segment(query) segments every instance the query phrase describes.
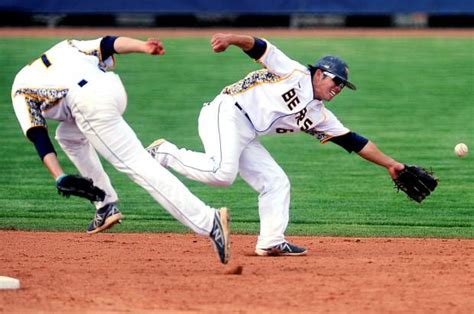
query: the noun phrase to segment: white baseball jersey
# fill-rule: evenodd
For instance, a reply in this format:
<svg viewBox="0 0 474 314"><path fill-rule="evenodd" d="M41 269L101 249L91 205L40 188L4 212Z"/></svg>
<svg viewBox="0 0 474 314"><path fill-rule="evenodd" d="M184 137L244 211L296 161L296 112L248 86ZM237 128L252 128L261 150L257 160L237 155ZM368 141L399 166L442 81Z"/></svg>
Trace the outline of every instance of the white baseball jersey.
<svg viewBox="0 0 474 314"><path fill-rule="evenodd" d="M72 120L69 104L73 99L67 96L70 90L80 88L77 84L83 80L89 82L99 79L105 75L116 76L113 72L105 73L105 71L114 68L114 59L112 55L105 60L102 60L100 45L102 37L94 40L81 41L77 40L66 40L59 43L47 51L39 58L31 64L26 66L17 74L12 90L12 99L17 95L24 95L28 106L26 111L21 112L17 110L17 115L24 134L32 127L46 126L46 118L62 121Z"/></svg>
<svg viewBox="0 0 474 314"><path fill-rule="evenodd" d="M263 56L258 61L266 68L249 73L244 79L222 89L222 94L232 95L238 104L248 116L255 129L260 135L303 131L314 136L323 143L332 137L343 135L349 132L335 116L332 112L325 108L323 102L314 99L311 73L307 67L289 58L276 47L267 41L267 47Z"/></svg>

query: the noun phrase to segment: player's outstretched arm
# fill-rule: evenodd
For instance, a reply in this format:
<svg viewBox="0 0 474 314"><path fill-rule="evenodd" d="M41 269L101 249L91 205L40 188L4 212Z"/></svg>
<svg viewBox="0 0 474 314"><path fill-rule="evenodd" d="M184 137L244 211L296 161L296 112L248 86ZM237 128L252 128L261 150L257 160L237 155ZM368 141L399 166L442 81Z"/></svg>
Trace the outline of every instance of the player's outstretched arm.
<svg viewBox="0 0 474 314"><path fill-rule="evenodd" d="M217 33L212 36L211 43L212 48L214 52L222 52L226 50L231 44L238 47L245 51L251 50L254 46L255 42L255 38L251 36L245 35L241 35L225 33Z"/></svg>
<svg viewBox="0 0 474 314"><path fill-rule="evenodd" d="M384 154L383 152L379 150L373 142L369 141L358 153L359 156L378 165L385 167L388 171L393 180L398 177L399 172L405 168L404 164L401 163Z"/></svg>
<svg viewBox="0 0 474 314"><path fill-rule="evenodd" d="M438 184L438 178L435 177L432 172L415 165L405 165L398 162L381 152L376 146L376 145L369 141L367 144L358 154L362 157L377 164L386 167L397 189L402 191L411 199L419 203L420 203L434 191Z"/></svg>
<svg viewBox="0 0 474 314"><path fill-rule="evenodd" d="M118 37L114 43L114 48L115 52L119 54L136 53L143 53L153 55L163 55L165 52L163 45L159 39L154 38L150 38L146 41L141 40L128 37Z"/></svg>

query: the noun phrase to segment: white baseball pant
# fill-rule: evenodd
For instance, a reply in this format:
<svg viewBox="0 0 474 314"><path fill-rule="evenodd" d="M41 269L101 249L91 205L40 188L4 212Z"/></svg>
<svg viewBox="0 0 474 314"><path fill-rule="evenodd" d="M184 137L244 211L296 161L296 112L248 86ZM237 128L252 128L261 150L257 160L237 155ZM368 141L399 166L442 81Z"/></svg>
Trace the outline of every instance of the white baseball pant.
<svg viewBox="0 0 474 314"><path fill-rule="evenodd" d="M121 116L127 105L127 98L125 90L119 77L112 73L107 73L106 77L96 81L92 80L82 87L71 88L66 97L74 121L62 122L57 129L56 138L65 152L78 169L82 175L92 178L95 183L107 192L106 202L117 201L117 195L113 188L107 175L102 167L96 151L121 172L125 173L136 183L142 187L176 219L197 233L208 236L211 231L214 219L215 209L208 206L195 196L173 175L152 158L146 151L134 132ZM19 109L25 107L23 96L16 96L13 104Z"/></svg>
<svg viewBox="0 0 474 314"><path fill-rule="evenodd" d="M165 142L159 146L158 151L155 157L161 164L174 170L190 179L218 186L228 186L233 183L238 173L254 189L259 193L259 201L260 233L256 248L268 248L281 243L285 241L284 233L289 222L290 184L288 177L258 140L257 135L252 125L245 115L236 106L233 97L226 95L219 95L211 102L203 106L199 118L199 134L206 153L194 152L184 148L180 149L170 142Z"/></svg>

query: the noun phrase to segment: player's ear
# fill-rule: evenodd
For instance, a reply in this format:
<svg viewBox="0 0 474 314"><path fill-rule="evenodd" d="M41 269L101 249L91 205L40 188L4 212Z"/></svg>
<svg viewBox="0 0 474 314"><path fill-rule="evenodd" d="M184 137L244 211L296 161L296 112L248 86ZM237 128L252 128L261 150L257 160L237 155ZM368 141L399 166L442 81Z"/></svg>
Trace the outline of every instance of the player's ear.
<svg viewBox="0 0 474 314"><path fill-rule="evenodd" d="M321 81L324 77L324 76L323 72L319 69L317 69L314 76L314 81L317 82Z"/></svg>

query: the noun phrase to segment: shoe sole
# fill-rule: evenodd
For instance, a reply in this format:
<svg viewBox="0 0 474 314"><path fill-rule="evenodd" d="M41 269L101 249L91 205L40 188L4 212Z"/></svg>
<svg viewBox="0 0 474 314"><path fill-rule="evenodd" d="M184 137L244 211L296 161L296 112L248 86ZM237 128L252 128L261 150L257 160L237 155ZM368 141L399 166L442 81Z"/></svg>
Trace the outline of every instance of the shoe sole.
<svg viewBox="0 0 474 314"><path fill-rule="evenodd" d="M307 255L307 250L303 252L297 253L287 253L276 251L269 251L261 249L256 249L255 252L256 255L261 256L303 256Z"/></svg>
<svg viewBox="0 0 474 314"><path fill-rule="evenodd" d="M107 218L102 226L91 231L87 231L88 234L95 234L102 231L106 230L110 228L114 225L118 223L121 223L121 218L122 220L123 216L121 213L117 213Z"/></svg>
<svg viewBox="0 0 474 314"><path fill-rule="evenodd" d="M230 258L230 239L229 241L230 235L230 216L228 208L224 207L220 209L219 213L223 232L224 240L225 244L224 259L222 262L223 264L227 264Z"/></svg>
<svg viewBox="0 0 474 314"><path fill-rule="evenodd" d="M146 149L149 150L159 146L165 142L165 139L160 139L156 140L147 147Z"/></svg>

